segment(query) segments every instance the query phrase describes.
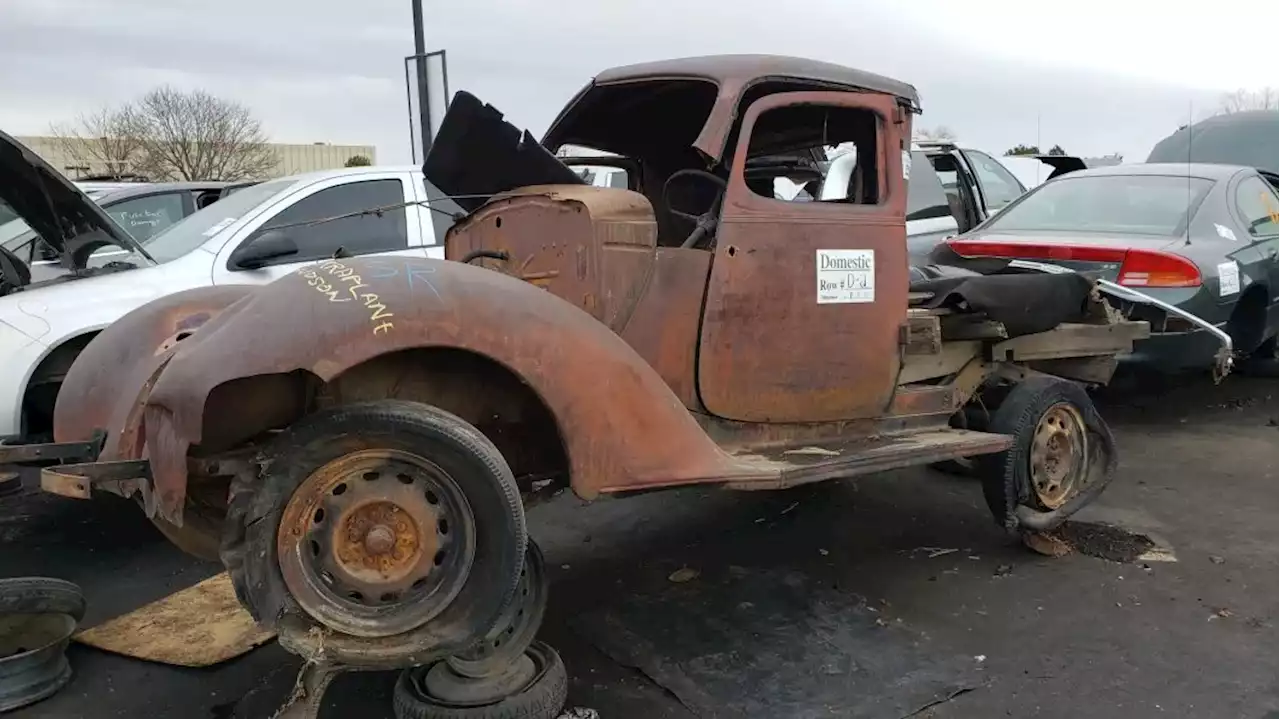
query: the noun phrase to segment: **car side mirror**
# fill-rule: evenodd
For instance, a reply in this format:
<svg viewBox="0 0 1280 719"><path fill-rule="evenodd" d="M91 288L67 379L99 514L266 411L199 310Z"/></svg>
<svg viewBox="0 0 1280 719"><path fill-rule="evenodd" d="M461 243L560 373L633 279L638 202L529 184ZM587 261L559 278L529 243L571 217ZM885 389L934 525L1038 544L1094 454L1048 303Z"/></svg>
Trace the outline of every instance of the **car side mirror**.
<svg viewBox="0 0 1280 719"><path fill-rule="evenodd" d="M295 255L299 252L298 246L292 238L280 230L268 230L237 248L229 257L229 263L236 268L247 270L258 269L266 265L270 260Z"/></svg>

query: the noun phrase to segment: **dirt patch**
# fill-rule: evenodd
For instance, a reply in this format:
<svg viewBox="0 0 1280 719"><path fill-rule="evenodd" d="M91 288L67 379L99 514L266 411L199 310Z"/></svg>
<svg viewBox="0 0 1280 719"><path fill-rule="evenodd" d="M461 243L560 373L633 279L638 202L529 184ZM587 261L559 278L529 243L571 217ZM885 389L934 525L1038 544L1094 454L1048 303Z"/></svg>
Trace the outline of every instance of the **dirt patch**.
<svg viewBox="0 0 1280 719"><path fill-rule="evenodd" d="M1156 547L1156 543L1145 535L1109 525L1079 522L1067 522L1056 532L1057 536L1081 554L1118 563L1132 563L1150 550Z"/></svg>

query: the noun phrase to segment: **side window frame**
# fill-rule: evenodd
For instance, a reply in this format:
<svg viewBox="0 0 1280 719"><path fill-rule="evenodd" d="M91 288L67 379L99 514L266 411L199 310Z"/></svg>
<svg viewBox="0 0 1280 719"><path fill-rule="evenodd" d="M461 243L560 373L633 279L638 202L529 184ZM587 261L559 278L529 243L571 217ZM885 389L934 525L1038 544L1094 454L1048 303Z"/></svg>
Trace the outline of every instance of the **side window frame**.
<svg viewBox="0 0 1280 719"><path fill-rule="evenodd" d="M218 264L226 271L235 273L249 271L234 266L230 261L231 254L237 249L254 239L260 230L283 212L314 195L331 188L378 180L395 180L400 182L403 203L415 203L419 200L410 175L400 172L370 172L357 175L339 175L296 188L286 196L278 199L270 206L261 210L218 250ZM419 213L410 211L413 205L404 208L407 240L404 250L423 247ZM265 264L264 268L273 266L303 263L309 261L300 255ZM398 250L381 250L373 253L363 253L354 256L373 255Z"/></svg>
<svg viewBox="0 0 1280 719"><path fill-rule="evenodd" d="M731 206L769 208L775 213L790 215L798 211L812 214L816 217L827 215L877 216L892 211L894 205L906 206L905 188L900 197L893 190L895 183L890 179L894 172L901 172L900 160L886 151L881 138L885 136L887 126L894 121L881 112L849 101L848 93L824 90L775 93L756 100L748 107L734 139L735 146L725 199L725 210ZM878 201L874 203L856 203L844 201L798 202L761 195L751 190L746 181L746 163L752 135L759 123L759 118L769 112L807 105L828 107L832 109L865 111L874 116L875 172ZM746 122L746 115L750 115L751 123ZM784 206L797 209L783 210Z"/></svg>

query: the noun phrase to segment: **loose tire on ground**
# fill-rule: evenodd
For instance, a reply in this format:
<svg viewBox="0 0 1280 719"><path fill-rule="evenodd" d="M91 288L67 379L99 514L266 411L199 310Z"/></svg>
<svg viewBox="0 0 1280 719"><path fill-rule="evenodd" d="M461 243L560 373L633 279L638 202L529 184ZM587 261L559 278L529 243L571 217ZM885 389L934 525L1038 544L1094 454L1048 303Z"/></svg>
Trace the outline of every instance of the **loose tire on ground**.
<svg viewBox="0 0 1280 719"><path fill-rule="evenodd" d="M325 642L325 651L334 661L386 669L420 663L425 656L459 651L485 634L501 615L516 591L528 539L518 486L501 454L483 434L457 416L426 405L394 399L341 406L307 416L280 434L262 454L263 470L255 477L237 477L233 482L221 554L240 600L258 621L280 629L283 644L286 629L304 638L307 627L322 627L322 621L306 612L291 593L282 573L278 548L284 511L295 491L317 471L344 457L373 450L411 455L442 471L465 496L473 531L473 556L459 590L437 615L418 626L393 634L355 636L335 631Z"/></svg>
<svg viewBox="0 0 1280 719"><path fill-rule="evenodd" d="M986 431L1014 436L1013 446L1005 451L975 458L976 472L982 478L984 498L996 522L1008 530L1026 529L1045 531L1058 525L1099 493L1109 480L1114 466L1114 441L1083 387L1075 383L1053 377L1036 376L1015 385L993 415ZM1057 438L1061 457L1049 465L1042 462L1034 469L1037 441L1042 448L1048 438ZM1037 526L1025 527L1026 517L1032 517Z"/></svg>
<svg viewBox="0 0 1280 719"><path fill-rule="evenodd" d="M459 704L446 702L431 696L425 689L423 681L430 667L417 667L403 671L398 678L393 695L395 719L554 719L561 711L567 699L568 683L567 671L561 658L555 650L545 643L534 641L525 652L532 659L536 667L534 677L518 692L493 703L481 704Z"/></svg>
<svg viewBox="0 0 1280 719"><path fill-rule="evenodd" d="M74 583L59 579L43 577L18 577L0 579L0 615L15 614L42 614L47 613L68 615L78 622L83 619L87 607L81 588Z"/></svg>

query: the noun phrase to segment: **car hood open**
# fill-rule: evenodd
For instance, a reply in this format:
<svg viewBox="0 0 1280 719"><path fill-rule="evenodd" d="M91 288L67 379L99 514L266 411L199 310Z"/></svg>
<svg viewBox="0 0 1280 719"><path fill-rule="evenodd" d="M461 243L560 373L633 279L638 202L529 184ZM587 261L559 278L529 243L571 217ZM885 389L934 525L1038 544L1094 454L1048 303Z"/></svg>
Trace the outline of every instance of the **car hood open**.
<svg viewBox="0 0 1280 719"><path fill-rule="evenodd" d="M136 252L149 260L148 255L134 239L86 195L41 158L9 135L0 130L0 197L46 242L64 257L64 264L73 268L83 267L84 261L93 250L105 245L114 245Z"/></svg>

